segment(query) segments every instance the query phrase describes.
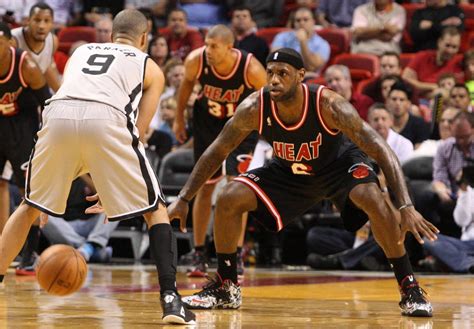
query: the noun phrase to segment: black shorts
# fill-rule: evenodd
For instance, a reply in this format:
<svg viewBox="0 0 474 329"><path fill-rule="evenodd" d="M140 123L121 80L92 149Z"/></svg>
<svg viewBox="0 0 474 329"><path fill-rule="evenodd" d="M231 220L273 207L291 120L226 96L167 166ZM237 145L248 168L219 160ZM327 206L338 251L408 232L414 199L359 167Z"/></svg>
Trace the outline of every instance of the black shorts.
<svg viewBox="0 0 474 329"><path fill-rule="evenodd" d="M226 120L219 119L209 115L207 109L201 109L196 103L193 114L194 150L194 158L196 163L206 149L212 144L224 127ZM210 182L218 180L222 175L237 176L240 174L245 173L252 158L252 154L258 141L258 132L254 131L229 155L225 162L224 168L220 167L211 178Z"/></svg>
<svg viewBox="0 0 474 329"><path fill-rule="evenodd" d="M34 141L38 128L38 121L20 115L15 117L0 117L0 174L3 174L8 160L10 163L12 168L13 176L10 175L2 176L2 179L9 180L14 176L14 182L19 188L24 188L26 173L29 157L34 145Z"/></svg>
<svg viewBox="0 0 474 329"><path fill-rule="evenodd" d="M353 149L347 151L332 164L323 169L316 176L298 175L293 174L289 168L283 166L274 159L263 167L255 169L241 175L233 180L245 184L254 191L258 198L258 206L256 210L250 213L268 229L274 231L279 231L294 219L305 212L323 199L330 199L340 211L346 229L354 232L367 222L368 216L360 209L356 207L348 197L348 195L355 185L373 182L379 184L378 179L368 158L360 149Z"/></svg>

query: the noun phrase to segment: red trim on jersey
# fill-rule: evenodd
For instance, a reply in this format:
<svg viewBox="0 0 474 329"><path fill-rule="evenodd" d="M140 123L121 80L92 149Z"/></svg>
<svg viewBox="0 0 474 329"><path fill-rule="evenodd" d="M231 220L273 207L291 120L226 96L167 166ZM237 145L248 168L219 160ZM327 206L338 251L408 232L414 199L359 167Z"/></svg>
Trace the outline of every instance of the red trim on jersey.
<svg viewBox="0 0 474 329"><path fill-rule="evenodd" d="M237 52L238 56L238 57L233 69L232 70L227 76L223 76L221 75L217 72L216 71L213 66L210 66L212 71L215 76L222 80L227 80L231 79L236 72L238 68L242 57L242 53L238 50L234 48L230 49L235 52Z"/></svg>
<svg viewBox="0 0 474 329"><path fill-rule="evenodd" d="M202 49L202 51L199 57L199 62L197 78L195 79L199 80L202 74L203 66L203 59L205 48L204 46Z"/></svg>
<svg viewBox="0 0 474 329"><path fill-rule="evenodd" d="M25 58L27 54L26 50L25 52L24 50L20 58L19 67L19 76L21 84L26 88L28 86L23 77L22 70L22 66Z"/></svg>
<svg viewBox="0 0 474 329"><path fill-rule="evenodd" d="M273 115L278 123L281 127L288 131L293 131L301 127L303 124L305 122L308 110L308 103L309 93L307 85L303 84L302 83L302 87L304 92L303 113L303 114L299 122L292 126L287 127L279 118L275 102L271 99L271 106Z"/></svg>
<svg viewBox="0 0 474 329"><path fill-rule="evenodd" d="M250 65L251 58L253 57L253 54L249 53L247 56L246 62L244 68L244 81L246 85L249 89L252 89L253 87L249 81L248 78L248 68Z"/></svg>
<svg viewBox="0 0 474 329"><path fill-rule="evenodd" d="M205 182L205 185L211 185L216 183L223 179L225 176L222 172L221 175L215 178L212 178Z"/></svg>
<svg viewBox="0 0 474 329"><path fill-rule="evenodd" d="M320 122L322 126L328 134L333 135L337 135L339 132L339 130L332 130L327 126L322 117L320 109L320 98L322 90L326 87L320 85L317 91L316 104L316 111Z"/></svg>
<svg viewBox="0 0 474 329"><path fill-rule="evenodd" d="M283 224L279 213L277 209L271 200L259 186L252 181L252 180L242 176L240 176L233 179L236 181L243 183L252 189L262 201L268 209L271 214L275 218L277 226L277 230L279 231L283 228Z"/></svg>
<svg viewBox="0 0 474 329"><path fill-rule="evenodd" d="M11 63L10 70L7 75L5 79L4 80L0 80L0 84L1 82L2 84L8 82L12 75L14 70L16 58L16 52L15 48L11 47L10 46L10 50L12 54L12 59Z"/></svg>
<svg viewBox="0 0 474 329"><path fill-rule="evenodd" d="M263 89L265 88L261 88L259 94L259 133L261 136L263 129L263 115L264 111L263 104Z"/></svg>

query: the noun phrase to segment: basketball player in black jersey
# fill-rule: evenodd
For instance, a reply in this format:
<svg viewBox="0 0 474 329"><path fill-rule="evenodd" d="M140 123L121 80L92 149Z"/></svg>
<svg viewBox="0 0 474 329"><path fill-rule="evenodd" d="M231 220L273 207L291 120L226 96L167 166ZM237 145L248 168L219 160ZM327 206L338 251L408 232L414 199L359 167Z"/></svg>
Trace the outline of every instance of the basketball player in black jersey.
<svg viewBox="0 0 474 329"><path fill-rule="evenodd" d="M206 151L196 165L188 181L179 194L183 196L169 207L169 218L185 219L189 207L184 200L190 200L225 158L251 131L258 129L273 147L275 157L269 164L241 175L225 186L217 201L214 232L218 262L218 271L215 279L201 291L183 300L191 307L204 309L219 308L238 308L241 304L241 295L235 268L237 242L241 227L241 213L250 212L268 228L279 231L293 219L322 199L331 199L339 209L347 229L355 231L369 219L375 237L389 259L400 287L401 297L400 307L403 315L414 316L432 316L432 307L416 280L403 244L405 234L408 230L423 244L422 235L432 241L436 239L437 228L423 218L412 205L397 157L383 139L366 123L360 118L356 110L338 94L322 86L309 87L302 83L305 72L301 56L292 49L284 48L271 53L267 59L267 72L268 86L250 96L240 104L234 117L227 124L217 139ZM376 160L396 198L398 210L385 202L375 174L368 160L367 155ZM397 211L402 219L397 221Z"/></svg>
<svg viewBox="0 0 474 329"><path fill-rule="evenodd" d="M44 78L39 68L26 51L11 46L11 31L5 23L0 22L0 70L0 236L9 214L9 196L8 181L14 176L16 185L23 191L25 184L25 167L34 144L34 137L38 129L38 117L36 109L36 104L42 104L50 95ZM10 162L12 172L6 172L8 165L6 161Z"/></svg>
<svg viewBox="0 0 474 329"><path fill-rule="evenodd" d="M184 111L189 97L196 82L200 83L202 90L195 103L193 114L194 148L194 159L198 160L205 150L216 138L226 123L234 114L238 104L254 91L264 86L266 79L265 70L258 60L252 55L240 50L233 48L234 36L230 29L222 25L217 25L209 30L205 40L206 46L195 50L189 54L185 62L185 76L179 88L177 114L175 121L174 128L177 139L182 143L186 139L184 126ZM223 176L221 171L217 171L205 185L198 192L193 209L193 227L195 250L193 266L188 275L193 277L202 277L206 275L207 264L205 254L204 246L211 210L211 198L216 184ZM257 133L252 133L227 157L225 167L225 175L236 176L246 170L238 172L245 160L249 163L258 138ZM244 228L238 246L242 247ZM245 228L246 216L242 223ZM243 272L243 265L238 269Z"/></svg>

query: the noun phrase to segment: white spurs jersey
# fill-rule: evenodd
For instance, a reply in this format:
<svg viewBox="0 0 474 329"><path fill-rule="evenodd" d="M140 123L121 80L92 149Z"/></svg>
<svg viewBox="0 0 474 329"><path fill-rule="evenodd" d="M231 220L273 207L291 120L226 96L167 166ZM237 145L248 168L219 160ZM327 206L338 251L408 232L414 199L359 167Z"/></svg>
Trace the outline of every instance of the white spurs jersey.
<svg viewBox="0 0 474 329"><path fill-rule="evenodd" d="M42 73L45 73L46 71L51 65L53 61L54 45L54 40L53 35L50 31L45 40L44 46L42 50L38 52L34 52L34 51L30 49L26 41L24 31L24 27L19 27L12 30L11 31L12 36L16 39L18 48L20 48L28 51L31 57L35 60L39 67Z"/></svg>
<svg viewBox="0 0 474 329"><path fill-rule="evenodd" d="M135 121L139 102L142 96L143 83L147 54L132 46L113 43L92 43L78 47L68 61L60 89L47 103L57 100L73 99L84 100L107 104L121 111Z"/></svg>

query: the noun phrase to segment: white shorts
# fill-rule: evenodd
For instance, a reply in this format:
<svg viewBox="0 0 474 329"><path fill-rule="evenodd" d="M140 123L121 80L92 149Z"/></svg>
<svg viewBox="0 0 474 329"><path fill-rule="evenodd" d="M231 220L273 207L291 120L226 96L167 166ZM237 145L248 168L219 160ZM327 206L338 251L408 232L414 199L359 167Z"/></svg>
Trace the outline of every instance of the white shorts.
<svg viewBox="0 0 474 329"><path fill-rule="evenodd" d="M145 155L144 147L138 139L138 130L125 114L114 108L105 104L83 101L64 100L52 102L43 112L43 127L38 133L38 139L29 162L26 186L26 202L31 205L50 215L60 217L64 214L72 181L83 174L90 174L109 220L119 220L131 218L157 209L159 202L165 203L156 176Z"/></svg>

